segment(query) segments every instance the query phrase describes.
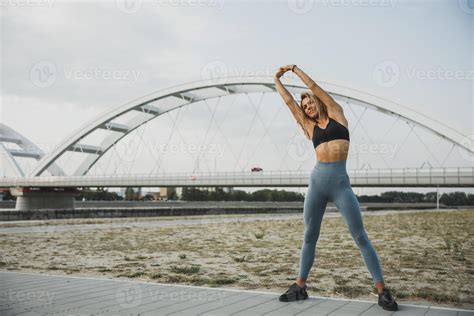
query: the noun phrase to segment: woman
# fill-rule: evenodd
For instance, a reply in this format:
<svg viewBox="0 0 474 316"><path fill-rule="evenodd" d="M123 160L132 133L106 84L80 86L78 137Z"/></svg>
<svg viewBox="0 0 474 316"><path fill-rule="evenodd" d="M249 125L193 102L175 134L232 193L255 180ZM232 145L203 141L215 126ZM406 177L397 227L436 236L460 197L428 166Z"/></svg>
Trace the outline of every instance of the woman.
<svg viewBox="0 0 474 316"><path fill-rule="evenodd" d="M333 98L300 69L295 64L282 67L277 71L274 78L275 86L308 139L312 140L316 153L317 163L312 170L306 197L304 203L304 239L301 250L299 274L296 280L285 293L280 296L279 300L284 302L299 300L308 298L306 280L314 261L316 244L319 237L321 223L328 200L333 201L342 214L352 236L360 250L366 265L371 274L378 292L378 304L386 310L398 310L398 305L393 298L389 289L384 287L384 281L378 257L365 231L358 201L351 187L346 168L346 164L349 148L349 140L348 122L344 114L343 109ZM292 96L280 81L280 77L287 71L293 71L306 85L311 91L302 94L300 107L295 101Z"/></svg>

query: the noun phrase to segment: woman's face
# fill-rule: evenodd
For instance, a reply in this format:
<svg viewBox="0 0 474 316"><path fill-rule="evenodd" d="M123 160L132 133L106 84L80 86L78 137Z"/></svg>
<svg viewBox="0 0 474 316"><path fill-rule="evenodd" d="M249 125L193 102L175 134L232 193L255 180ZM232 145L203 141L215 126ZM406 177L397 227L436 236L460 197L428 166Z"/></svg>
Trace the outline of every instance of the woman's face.
<svg viewBox="0 0 474 316"><path fill-rule="evenodd" d="M305 97L302 101L302 107L307 116L313 119L317 118L316 107L317 106L313 100L313 99L309 97Z"/></svg>

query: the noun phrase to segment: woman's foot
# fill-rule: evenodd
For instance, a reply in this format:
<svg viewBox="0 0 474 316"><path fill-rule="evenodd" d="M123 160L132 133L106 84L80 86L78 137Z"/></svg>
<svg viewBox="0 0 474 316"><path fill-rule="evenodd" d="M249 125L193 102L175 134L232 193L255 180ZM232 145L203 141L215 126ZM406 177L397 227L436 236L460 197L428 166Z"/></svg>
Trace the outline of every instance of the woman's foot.
<svg viewBox="0 0 474 316"><path fill-rule="evenodd" d="M289 302L293 301L306 299L309 297L307 293L307 288L306 284L302 287L300 287L295 281L286 292L281 295L280 294L279 300L283 302Z"/></svg>
<svg viewBox="0 0 474 316"><path fill-rule="evenodd" d="M398 310L398 305L392 296L392 295L389 289L385 288L384 288L382 293L378 293L378 305L382 306L383 310L396 311Z"/></svg>

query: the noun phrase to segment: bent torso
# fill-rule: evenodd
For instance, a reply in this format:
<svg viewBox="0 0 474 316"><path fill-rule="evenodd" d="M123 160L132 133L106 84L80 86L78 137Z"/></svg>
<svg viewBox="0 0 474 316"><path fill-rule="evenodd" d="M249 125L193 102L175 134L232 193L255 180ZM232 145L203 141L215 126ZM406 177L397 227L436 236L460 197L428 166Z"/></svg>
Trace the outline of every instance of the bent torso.
<svg viewBox="0 0 474 316"><path fill-rule="evenodd" d="M344 139L336 139L330 141L319 144L315 149L316 159L322 162L332 162L342 160L347 160L349 149L349 141ZM336 114L329 112L328 114L330 118L336 121L340 124L348 128L348 123L346 119L343 114ZM311 121L310 124L309 134L312 140L314 127L317 122ZM320 128L325 129L327 126L318 125Z"/></svg>

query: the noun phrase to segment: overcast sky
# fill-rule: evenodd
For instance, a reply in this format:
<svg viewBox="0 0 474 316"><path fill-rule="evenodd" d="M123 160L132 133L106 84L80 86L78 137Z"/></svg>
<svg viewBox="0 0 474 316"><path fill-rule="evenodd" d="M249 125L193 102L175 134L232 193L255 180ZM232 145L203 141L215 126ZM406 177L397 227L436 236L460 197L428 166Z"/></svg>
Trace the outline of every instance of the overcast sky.
<svg viewBox="0 0 474 316"><path fill-rule="evenodd" d="M258 75L272 76L279 66L295 63L316 81L337 83L391 100L413 108L454 128L466 135L474 135L473 79L474 5L473 0L427 1L310 0L290 1L169 0L138 1L103 1L99 2L38 0L34 1L1 0L1 97L0 120L27 137L47 152L72 132L107 109L158 90L187 82L205 79L209 72L231 76ZM244 160L236 164L231 154L217 158L211 156L199 166L204 170L225 170L228 165L236 166L232 171L260 164L267 170L310 168L316 163L311 143L307 143L308 157L306 161L285 161L288 157L275 164L265 159L274 157L262 144L277 143L276 152L283 155L290 139L300 132L288 109L274 96L264 100L268 105L254 125L256 135L263 132L262 121L275 120L260 144L245 147ZM419 167L425 159L435 166L442 161L441 155L451 148L449 143L431 147L435 158L426 151L413 133L410 140L403 140L408 131L401 124L392 131L393 144L407 141L409 150L396 156L394 167ZM238 98L236 112L229 115L225 139L217 137L214 141L224 144L226 137L233 144L245 138L252 115L248 99ZM184 111L179 128L185 140L208 127L211 113L202 105ZM456 148L444 163L448 166L472 166L473 160ZM173 120L160 118L162 124L150 125L145 133L149 138L167 132ZM188 161L168 160L166 170L194 170L196 166L191 154ZM347 168L359 168L369 161L370 156L350 154ZM366 127L391 124L394 119L388 116L384 122L369 114L362 121ZM365 142L363 129L351 134L351 147ZM350 124L354 124L362 110L355 108L347 111ZM384 168L384 161L374 159L369 166ZM148 169L136 172L147 172L156 159L140 165ZM368 133L377 137L377 129ZM240 142L233 152L239 152ZM178 143L183 139L171 138Z"/></svg>

